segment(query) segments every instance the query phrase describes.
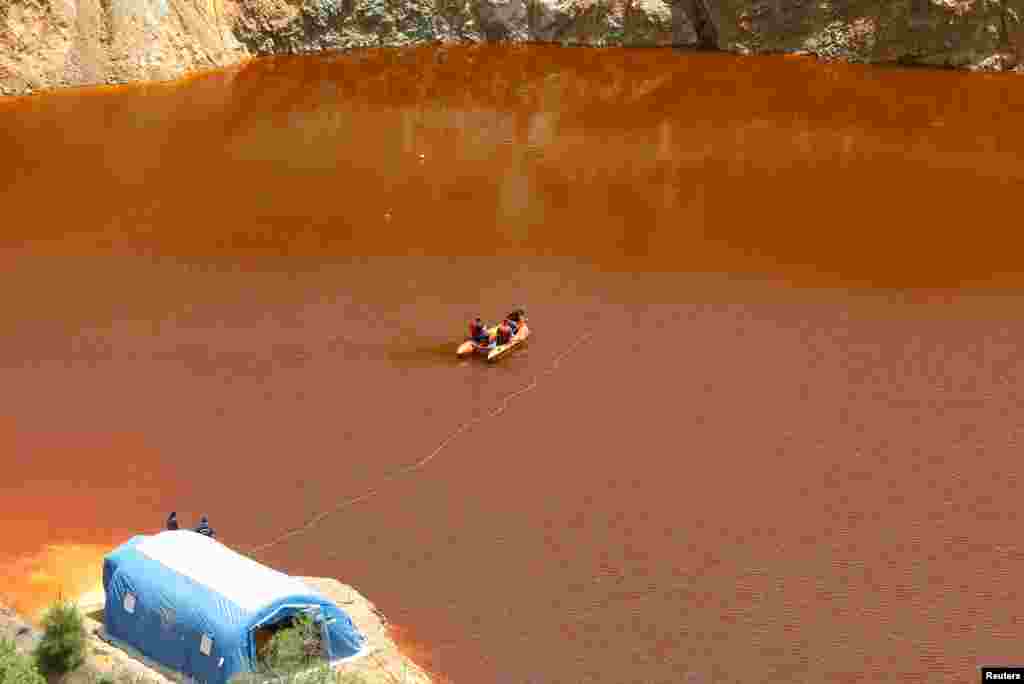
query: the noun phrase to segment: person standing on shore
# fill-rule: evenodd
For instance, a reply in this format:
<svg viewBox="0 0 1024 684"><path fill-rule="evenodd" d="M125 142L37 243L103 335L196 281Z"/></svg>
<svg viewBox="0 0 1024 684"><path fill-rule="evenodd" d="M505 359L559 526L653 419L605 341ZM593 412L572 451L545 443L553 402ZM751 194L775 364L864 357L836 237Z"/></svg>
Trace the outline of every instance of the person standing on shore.
<svg viewBox="0 0 1024 684"><path fill-rule="evenodd" d="M196 527L195 532L214 539L216 536L214 530L209 524L207 516L203 515L201 517L199 525Z"/></svg>
<svg viewBox="0 0 1024 684"><path fill-rule="evenodd" d="M177 530L179 529L179 524L177 519L176 512L171 512L167 519L166 524L166 529L170 531Z"/></svg>

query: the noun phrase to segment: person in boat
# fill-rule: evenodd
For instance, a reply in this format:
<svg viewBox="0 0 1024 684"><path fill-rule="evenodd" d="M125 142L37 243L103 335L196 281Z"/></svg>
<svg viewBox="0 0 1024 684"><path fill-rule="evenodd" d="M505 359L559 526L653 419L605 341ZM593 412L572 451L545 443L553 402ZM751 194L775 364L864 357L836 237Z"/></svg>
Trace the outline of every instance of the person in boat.
<svg viewBox="0 0 1024 684"><path fill-rule="evenodd" d="M170 531L177 530L179 529L179 524L177 519L176 512L171 512L167 519L166 524L166 529Z"/></svg>
<svg viewBox="0 0 1024 684"><path fill-rule="evenodd" d="M195 532L211 538L215 538L215 533L213 529L209 524L207 516L203 515L200 520L199 525L195 528Z"/></svg>
<svg viewBox="0 0 1024 684"><path fill-rule="evenodd" d="M513 336L517 333L524 322L525 316L523 309L515 309L506 317L513 329Z"/></svg>
<svg viewBox="0 0 1024 684"><path fill-rule="evenodd" d="M523 310L517 309L508 314L506 318L512 330L512 335L514 336L518 333L524 322Z"/></svg>
<svg viewBox="0 0 1024 684"><path fill-rule="evenodd" d="M480 317L478 316L469 323L469 336L472 341L478 344L487 344L489 337L486 328Z"/></svg>
<svg viewBox="0 0 1024 684"><path fill-rule="evenodd" d="M498 328L496 334L496 346L501 346L509 343L514 335L513 330L508 319L504 319Z"/></svg>

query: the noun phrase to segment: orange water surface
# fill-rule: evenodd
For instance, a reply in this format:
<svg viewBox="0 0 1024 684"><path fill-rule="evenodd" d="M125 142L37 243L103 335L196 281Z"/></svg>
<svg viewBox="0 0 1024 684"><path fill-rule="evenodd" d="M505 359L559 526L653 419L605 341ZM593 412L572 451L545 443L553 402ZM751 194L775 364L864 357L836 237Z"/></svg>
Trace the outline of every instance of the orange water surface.
<svg viewBox="0 0 1024 684"><path fill-rule="evenodd" d="M189 526L204 512L227 544L293 574L338 577L371 598L394 623L405 650L434 672L460 683L896 682L976 682L978 664L1022 664L1021 516L1022 279L1020 275L1024 81L1008 76L858 67L680 52L483 46L264 60L177 84L66 92L0 103L0 418L0 592L31 613L56 595L94 589L105 549L158 528L171 509ZM491 321L518 304L528 308L531 342L496 366L454 359L470 316Z"/></svg>

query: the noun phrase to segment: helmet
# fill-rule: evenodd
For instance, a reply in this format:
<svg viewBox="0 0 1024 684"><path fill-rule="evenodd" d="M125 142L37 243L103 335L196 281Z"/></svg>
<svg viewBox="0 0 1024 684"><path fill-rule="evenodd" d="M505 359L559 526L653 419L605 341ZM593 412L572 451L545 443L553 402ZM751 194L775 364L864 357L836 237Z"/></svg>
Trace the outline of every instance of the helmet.
<svg viewBox="0 0 1024 684"><path fill-rule="evenodd" d="M200 519L200 523L207 523L208 521L208 519L206 515L202 515Z"/></svg>

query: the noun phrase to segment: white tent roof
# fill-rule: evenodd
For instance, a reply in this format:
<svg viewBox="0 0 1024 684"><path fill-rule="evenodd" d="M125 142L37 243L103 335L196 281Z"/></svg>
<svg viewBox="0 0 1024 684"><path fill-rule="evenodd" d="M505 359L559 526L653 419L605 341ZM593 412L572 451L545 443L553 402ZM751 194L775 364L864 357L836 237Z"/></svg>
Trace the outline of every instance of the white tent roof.
<svg viewBox="0 0 1024 684"><path fill-rule="evenodd" d="M136 550L151 559L223 596L248 612L255 612L277 600L297 594L309 595L317 593L297 579L263 565L226 547L213 539L189 530L164 531L146 538L135 546Z"/></svg>

